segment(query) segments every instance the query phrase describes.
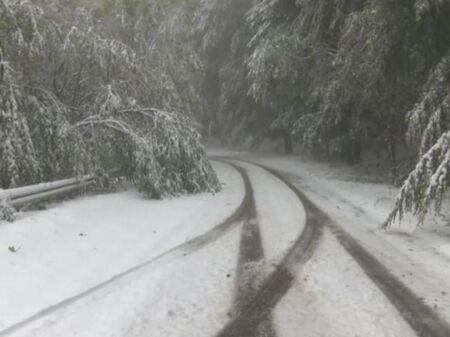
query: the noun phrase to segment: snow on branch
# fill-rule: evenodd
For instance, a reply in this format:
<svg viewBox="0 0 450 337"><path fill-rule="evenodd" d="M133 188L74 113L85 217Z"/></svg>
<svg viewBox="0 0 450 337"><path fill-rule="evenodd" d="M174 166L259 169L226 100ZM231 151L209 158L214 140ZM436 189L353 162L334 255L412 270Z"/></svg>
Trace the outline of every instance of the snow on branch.
<svg viewBox="0 0 450 337"><path fill-rule="evenodd" d="M450 180L450 131L446 131L440 138L421 158L416 167L411 173L403 185L397 199L395 208L383 226L385 229L398 218L401 220L404 214L408 212L419 216L419 220L422 222L429 210L430 206L434 203L437 210L439 210L444 194L448 187Z"/></svg>
<svg viewBox="0 0 450 337"><path fill-rule="evenodd" d="M0 0L0 186L5 188L82 174L108 170L112 164L120 166L129 179L147 196L159 198L185 193L217 191L220 185L203 148L198 127L191 118L191 112L201 110L202 102L193 79L194 73L202 71L202 65L192 45L187 42L190 33L186 28L189 20L190 12L175 4L147 3L137 4L136 13L127 13L122 2L113 3L113 12L122 13L122 18L95 10L95 4L64 3L67 8L58 1L18 1ZM147 109L146 106L158 106L164 109Z"/></svg>
<svg viewBox="0 0 450 337"><path fill-rule="evenodd" d="M411 143L417 143L419 147L419 160L416 167L405 181L397 198L395 207L383 227L388 227L397 217L401 220L405 212L409 212L419 216L419 221L422 222L434 203L437 212L440 208L442 201L450 183L449 179L450 157L450 53L447 53L436 66L424 88L424 92L420 101L408 115L408 130L407 137Z"/></svg>

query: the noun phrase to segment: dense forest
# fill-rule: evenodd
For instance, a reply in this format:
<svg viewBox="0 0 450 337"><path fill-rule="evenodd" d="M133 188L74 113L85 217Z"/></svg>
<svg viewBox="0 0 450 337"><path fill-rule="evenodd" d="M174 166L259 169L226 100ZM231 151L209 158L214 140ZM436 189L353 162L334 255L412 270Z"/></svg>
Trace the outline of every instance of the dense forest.
<svg viewBox="0 0 450 337"><path fill-rule="evenodd" d="M129 177L148 195L160 197L171 194L218 189L218 182L206 158L200 137L218 136L227 146L253 149L266 140L281 139L287 154L297 149L325 160L342 160L353 166L373 157L388 166L391 181L403 185L395 209L386 224L408 211L424 217L433 205L439 208L450 181L450 0L100 0L96 1L54 0L26 1L0 0L0 186L4 188L109 168L112 162L121 164Z"/></svg>
<svg viewBox="0 0 450 337"><path fill-rule="evenodd" d="M209 0L202 3L197 28L203 59L207 68L205 76L205 89L210 115L208 127L236 145L251 147L269 138L280 137L284 141L286 153L290 153L295 146L312 155L330 160L341 159L353 166L368 157L377 157L379 162L388 162L392 182L403 184L396 207L386 225L405 212L412 212L423 218L433 203L439 208L450 178L449 120L450 116L450 0L262 0L256 1L222 0Z"/></svg>

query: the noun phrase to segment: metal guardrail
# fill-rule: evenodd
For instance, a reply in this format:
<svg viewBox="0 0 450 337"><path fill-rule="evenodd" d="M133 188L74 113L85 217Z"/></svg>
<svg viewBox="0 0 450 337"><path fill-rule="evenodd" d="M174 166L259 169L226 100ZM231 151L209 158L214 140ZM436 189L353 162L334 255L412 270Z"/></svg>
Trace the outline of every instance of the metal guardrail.
<svg viewBox="0 0 450 337"><path fill-rule="evenodd" d="M27 204L43 201L56 196L69 193L76 190L87 187L95 183L96 176L92 175L85 175L85 176L61 180L16 188L4 190L0 190L0 200L6 200L8 204L14 207L19 208ZM113 170L108 173L112 175L117 175L118 170Z"/></svg>

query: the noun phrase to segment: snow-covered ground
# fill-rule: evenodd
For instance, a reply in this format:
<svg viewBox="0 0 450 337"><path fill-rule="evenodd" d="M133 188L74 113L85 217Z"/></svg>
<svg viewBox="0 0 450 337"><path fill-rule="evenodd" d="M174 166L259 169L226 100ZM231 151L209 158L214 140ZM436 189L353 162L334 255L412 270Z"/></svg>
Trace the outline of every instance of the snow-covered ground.
<svg viewBox="0 0 450 337"><path fill-rule="evenodd" d="M216 162L214 166L224 186L223 191L215 195L205 194L162 201L143 200L134 190L80 198L52 206L49 210L23 213L15 224L0 223L0 336L41 337L71 336L96 337L129 336L212 337L233 319L232 311L237 299L237 268L242 231L241 222L218 239L197 250L185 251L159 258L164 253L212 229L236 210L243 200L244 186L240 175L230 166ZM448 227L434 222L419 230L411 218L387 232L377 229L390 211L397 189L387 185L364 182L346 167L306 161L296 157L274 157L222 152L218 154L261 163L287 173L294 184L298 186L337 223L363 244L365 248L446 320L450 321L450 257L446 248L449 244ZM293 285L273 311L273 320L278 337L295 337L300 330L308 337L330 336L413 337L414 333L395 308L329 231L325 231L311 259L304 265L299 265ZM257 265L261 276L267 275L280 261L305 226L305 211L294 193L283 183L265 170L250 164L238 162L248 173L253 190L265 261ZM8 246L20 247L17 253L9 252ZM7 330L11 325L18 329Z"/></svg>
<svg viewBox="0 0 450 337"><path fill-rule="evenodd" d="M241 162L236 162L242 167L246 169L249 175L255 197L256 209L263 247L265 251L265 258L267 262L278 264L285 254L288 249L293 245L295 240L301 233L305 226L305 210L295 194L280 180L265 170L258 167Z"/></svg>
<svg viewBox="0 0 450 337"><path fill-rule="evenodd" d="M109 194L85 197L55 205L48 210L21 214L19 220L11 224L0 223L0 271L0 336L46 337L61 336L174 336L213 336L230 321L236 294L236 271L242 226L235 227L217 240L201 249L155 260L161 254L213 228L237 209L244 197L244 185L238 172L226 164L215 163L214 167L224 185L223 191L213 196L209 194L182 197L164 201L143 200L134 190ZM264 272L269 272L281 259L303 229L305 221L305 212L294 193L277 178L257 167L244 164L253 187L255 203L265 256ZM8 246L21 247L17 253L8 252Z"/></svg>
<svg viewBox="0 0 450 337"><path fill-rule="evenodd" d="M48 210L21 214L19 220L13 223L0 223L0 330L19 322L49 307L98 285L129 269L151 260L160 254L205 232L217 225L237 208L243 198L244 190L241 177L235 170L223 164L216 164L215 168L223 184L223 191L215 195L207 194L182 197L170 200L158 201L145 200L134 190L80 198L75 200L58 204ZM7 249L12 246L19 248L18 253L12 253Z"/></svg>
<svg viewBox="0 0 450 337"><path fill-rule="evenodd" d="M77 303L55 313L48 318L26 327L13 336L53 337L68 336L99 337L140 337L144 336L173 337L191 336L196 337L212 336L229 320L228 311L232 304L232 294L234 287L234 270L237 258L240 232L239 228L235 228L220 240L213 243L204 249L168 262L158 262L150 267L139 271L126 279L114 283Z"/></svg>
<svg viewBox="0 0 450 337"><path fill-rule="evenodd" d="M232 156L260 163L287 173L295 184L299 187L336 222L344 228L393 273L398 278L444 318L450 322L450 253L450 227L444 215L429 218L423 227L417 227L417 220L411 217L405 218L403 222L394 224L391 229L384 231L379 228L387 217L393 206L398 189L390 185L378 183L368 183L351 168L343 165L320 163L306 160L298 156L275 156L213 151L212 155Z"/></svg>
<svg viewBox="0 0 450 337"><path fill-rule="evenodd" d="M325 231L323 240L315 252L311 260L297 272L297 277L292 287L283 299L278 304L274 313L274 320L279 337L297 337L299 331L305 332L306 337L320 337L324 336L341 337L353 336L368 337L412 337L416 335L392 305L382 293L370 280L352 258L329 232Z"/></svg>

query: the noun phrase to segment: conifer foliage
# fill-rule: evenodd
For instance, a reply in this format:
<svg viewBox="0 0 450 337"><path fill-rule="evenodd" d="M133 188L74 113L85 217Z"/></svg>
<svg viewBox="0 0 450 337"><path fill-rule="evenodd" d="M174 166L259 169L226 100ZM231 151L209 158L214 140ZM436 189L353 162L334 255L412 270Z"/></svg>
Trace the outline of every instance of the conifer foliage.
<svg viewBox="0 0 450 337"><path fill-rule="evenodd" d="M397 218L401 219L405 212L410 212L419 216L422 222L434 203L437 211L440 209L445 193L450 185L450 55L447 53L438 64L427 83L421 100L408 114L409 129L407 134L408 140L419 148L419 157L418 164L406 180L397 199L395 208L384 226L386 227Z"/></svg>

